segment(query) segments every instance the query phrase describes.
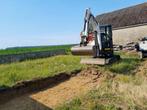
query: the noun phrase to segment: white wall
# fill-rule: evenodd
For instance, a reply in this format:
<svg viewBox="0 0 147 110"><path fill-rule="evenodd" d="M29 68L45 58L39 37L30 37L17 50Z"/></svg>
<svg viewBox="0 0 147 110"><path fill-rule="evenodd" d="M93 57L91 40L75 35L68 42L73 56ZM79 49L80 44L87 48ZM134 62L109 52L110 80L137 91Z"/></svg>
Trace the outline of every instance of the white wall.
<svg viewBox="0 0 147 110"><path fill-rule="evenodd" d="M113 43L115 44L119 44L123 45L130 42L135 42L139 40L137 39L147 36L147 25L143 25L141 26L131 27L127 28L129 27L125 28L116 30L113 30Z"/></svg>

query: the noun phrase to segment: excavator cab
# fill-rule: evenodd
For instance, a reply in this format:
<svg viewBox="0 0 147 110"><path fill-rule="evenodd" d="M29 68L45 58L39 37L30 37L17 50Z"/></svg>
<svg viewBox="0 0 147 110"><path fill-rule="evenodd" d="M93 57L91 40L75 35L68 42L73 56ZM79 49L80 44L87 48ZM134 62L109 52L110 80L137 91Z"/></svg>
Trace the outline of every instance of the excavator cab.
<svg viewBox="0 0 147 110"><path fill-rule="evenodd" d="M113 56L113 48L112 33L112 26L110 25L101 25L99 26L100 30L100 32L101 33L97 34L96 33L95 39L96 37L95 41L95 45L93 47L93 51L94 55L93 55L95 58L100 57L104 58L108 58ZM99 40L102 40L100 41L101 47L100 47L98 40L98 36L99 35Z"/></svg>

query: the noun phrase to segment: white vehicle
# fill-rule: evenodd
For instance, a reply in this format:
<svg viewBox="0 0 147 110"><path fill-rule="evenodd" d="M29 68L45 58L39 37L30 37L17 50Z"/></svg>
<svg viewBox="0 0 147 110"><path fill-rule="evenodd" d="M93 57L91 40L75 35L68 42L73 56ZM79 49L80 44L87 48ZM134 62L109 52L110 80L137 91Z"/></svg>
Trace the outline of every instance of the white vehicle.
<svg viewBox="0 0 147 110"><path fill-rule="evenodd" d="M136 48L138 52L139 50L140 56L141 59L147 56L147 37L145 37L141 39L139 43L136 44Z"/></svg>

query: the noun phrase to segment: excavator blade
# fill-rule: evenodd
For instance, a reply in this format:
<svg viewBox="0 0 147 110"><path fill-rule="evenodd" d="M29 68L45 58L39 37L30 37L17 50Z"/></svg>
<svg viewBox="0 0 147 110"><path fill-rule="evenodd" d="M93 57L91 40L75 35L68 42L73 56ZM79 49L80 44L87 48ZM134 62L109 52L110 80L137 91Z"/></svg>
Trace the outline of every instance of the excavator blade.
<svg viewBox="0 0 147 110"><path fill-rule="evenodd" d="M120 56L118 55L114 55L113 57L107 58L82 58L80 63L83 64L97 65L106 65L111 64L115 62L120 60Z"/></svg>
<svg viewBox="0 0 147 110"><path fill-rule="evenodd" d="M104 65L108 64L108 60L107 60L104 58L82 58L80 62L82 64L96 65Z"/></svg>

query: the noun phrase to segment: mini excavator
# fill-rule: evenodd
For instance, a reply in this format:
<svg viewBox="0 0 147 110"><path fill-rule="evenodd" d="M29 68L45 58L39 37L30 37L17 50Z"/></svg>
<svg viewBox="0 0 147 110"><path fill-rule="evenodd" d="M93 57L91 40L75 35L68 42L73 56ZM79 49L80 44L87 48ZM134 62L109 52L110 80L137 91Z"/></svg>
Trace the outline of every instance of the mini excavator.
<svg viewBox="0 0 147 110"><path fill-rule="evenodd" d="M114 55L113 48L112 31L112 26L110 25L100 25L97 21L96 19L91 12L90 9L86 9L86 11L84 21L84 27L80 35L81 36L81 40L80 44L71 48L71 51L73 55L88 55L93 56L89 58L85 58L81 59L81 63L84 64L92 64L103 65L110 64L120 59L120 56L116 55Z"/></svg>

